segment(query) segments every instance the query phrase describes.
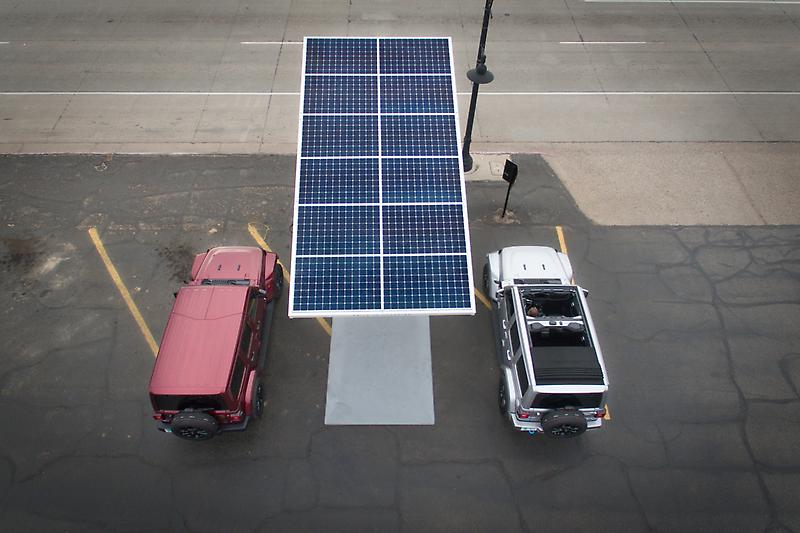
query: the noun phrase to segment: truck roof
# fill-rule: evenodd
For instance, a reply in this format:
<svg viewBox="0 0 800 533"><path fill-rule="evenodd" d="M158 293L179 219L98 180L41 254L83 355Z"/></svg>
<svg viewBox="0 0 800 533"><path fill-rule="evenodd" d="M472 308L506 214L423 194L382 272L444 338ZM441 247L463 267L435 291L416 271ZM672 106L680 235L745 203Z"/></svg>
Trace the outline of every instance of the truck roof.
<svg viewBox="0 0 800 533"><path fill-rule="evenodd" d="M196 394L200 395L219 394L226 390L231 367L236 354L240 328L249 290L247 286L233 286L196 285L182 287L177 293L175 302L166 326L150 384L150 394Z"/></svg>
<svg viewBox="0 0 800 533"><path fill-rule="evenodd" d="M536 385L559 385L570 384L603 385L604 381L603 371L600 365L594 348L590 346L549 346L545 347L532 347L532 360Z"/></svg>
<svg viewBox="0 0 800 533"><path fill-rule="evenodd" d="M233 246L211 248L205 256L193 284L202 283L203 280L250 280L251 284L256 284L262 271L263 259L263 251L255 247Z"/></svg>

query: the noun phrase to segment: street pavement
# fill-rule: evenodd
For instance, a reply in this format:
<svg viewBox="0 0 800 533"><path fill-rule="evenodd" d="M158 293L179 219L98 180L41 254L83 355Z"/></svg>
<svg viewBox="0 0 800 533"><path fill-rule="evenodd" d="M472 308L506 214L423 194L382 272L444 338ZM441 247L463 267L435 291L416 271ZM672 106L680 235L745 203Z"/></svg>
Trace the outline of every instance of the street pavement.
<svg viewBox="0 0 800 533"><path fill-rule="evenodd" d="M547 153L578 204L593 221L605 225L712 224L798 224L800 149L800 4L789 2L593 2L581 0L496 1L486 51L496 81L481 89L472 147L475 152ZM102 3L1 0L0 9L0 101L0 153L296 153L302 37L312 35L441 35L453 38L457 73L474 66L483 8L482 2L459 0L390 2L297 0L249 1L116 0ZM463 132L470 87L464 74L457 81Z"/></svg>
<svg viewBox="0 0 800 533"><path fill-rule="evenodd" d="M287 319L285 297L279 307L267 367L267 413L244 433L227 434L205 443L188 443L156 431L146 393L154 357L93 247L87 231L94 226L154 336L159 340L176 290L189 271L194 253L222 244L255 244L248 229L251 224L289 266L294 160L291 156L31 156L0 156L0 337L4 338L0 372L0 521L5 531L676 531L799 531L800 351L796 326L800 319L800 234L796 226L611 227L592 224L542 157L517 155L520 171L506 221L496 218L506 193L502 182L468 182L474 270L481 272L484 254L501 246L536 243L560 247L555 226L561 226L578 282L587 289L610 377L609 419L599 431L565 442L514 432L499 414L496 399L498 381L489 311L480 304L474 317L433 317L431 331L436 425L432 426L325 427L325 396L330 338L315 320Z"/></svg>

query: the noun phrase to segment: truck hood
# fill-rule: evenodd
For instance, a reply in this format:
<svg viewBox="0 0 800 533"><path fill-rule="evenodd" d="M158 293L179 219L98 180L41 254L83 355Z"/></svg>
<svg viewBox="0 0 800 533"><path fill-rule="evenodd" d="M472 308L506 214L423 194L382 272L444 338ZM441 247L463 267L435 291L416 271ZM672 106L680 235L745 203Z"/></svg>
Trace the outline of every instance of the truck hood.
<svg viewBox="0 0 800 533"><path fill-rule="evenodd" d="M505 248L500 251L501 280L505 283L513 283L513 280L559 280L560 284L571 284L572 268L568 258L564 255L557 252L552 248L541 246L517 246ZM536 283L533 281L525 281L529 283Z"/></svg>

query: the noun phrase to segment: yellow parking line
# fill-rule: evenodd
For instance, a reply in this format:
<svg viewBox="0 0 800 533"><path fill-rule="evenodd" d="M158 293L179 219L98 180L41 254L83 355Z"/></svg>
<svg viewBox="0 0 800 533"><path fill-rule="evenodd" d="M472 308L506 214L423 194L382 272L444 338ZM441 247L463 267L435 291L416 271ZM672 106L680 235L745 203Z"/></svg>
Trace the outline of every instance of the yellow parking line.
<svg viewBox="0 0 800 533"><path fill-rule="evenodd" d="M108 272L136 322L154 356L158 355L158 346L152 334L138 308L132 298L128 290L110 259L96 229L92 226L88 231L90 237Z"/></svg>
<svg viewBox="0 0 800 533"><path fill-rule="evenodd" d="M491 304L487 297L479 290L476 288L474 288L474 292L477 297L487 309L491 309Z"/></svg>
<svg viewBox="0 0 800 533"><path fill-rule="evenodd" d="M559 242L560 248L563 254L568 255L567 247L563 232L562 226L556 226L556 231ZM605 411L604 420L611 420L610 411L607 404L605 406ZM572 280L571 279L572 284L575 284L574 276Z"/></svg>
<svg viewBox="0 0 800 533"><path fill-rule="evenodd" d="M561 226L556 226L556 231L559 242L561 252L566 255L568 255L568 253L566 243L564 237L563 230Z"/></svg>
<svg viewBox="0 0 800 533"><path fill-rule="evenodd" d="M568 255L568 251L562 228L559 224L556 227L556 231L559 242L561 252L566 255ZM575 280L574 275L570 283L575 284Z"/></svg>
<svg viewBox="0 0 800 533"><path fill-rule="evenodd" d="M260 247L268 252L274 253L273 251L261 236L253 224L248 224L248 231L252 237ZM327 320L321 317L316 317L317 321L326 333L330 336L332 335L332 329ZM278 258L278 263L283 270L285 279L289 279L290 273L287 267Z"/></svg>

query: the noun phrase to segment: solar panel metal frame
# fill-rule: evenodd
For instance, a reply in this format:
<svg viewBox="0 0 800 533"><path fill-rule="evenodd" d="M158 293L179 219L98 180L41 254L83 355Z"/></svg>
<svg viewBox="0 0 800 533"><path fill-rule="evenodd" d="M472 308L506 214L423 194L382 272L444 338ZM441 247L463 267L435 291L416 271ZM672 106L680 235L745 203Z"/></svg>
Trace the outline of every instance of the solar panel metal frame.
<svg viewBox="0 0 800 533"><path fill-rule="evenodd" d="M294 207L294 228L292 240L292 269L290 274L289 317L296 317L392 315L471 315L475 313L474 279L471 258L471 246L469 230L463 162L461 156L462 149L452 41L451 37L363 37L305 36L303 44L299 113L296 176ZM377 206L380 214L379 254L343 254L336 257L357 259L362 258L377 257L380 271L380 308L339 310L331 309L295 310L295 294L297 265L298 217L300 206L300 189L301 165L304 159L345 159L341 156L303 156L303 138L306 76L375 76L377 80L377 109L375 113L311 113L311 115L362 116L376 116L378 121L377 140L378 154L354 156L353 159L377 159L378 202L347 204L355 206ZM385 309L386 279L384 275L384 259L388 257L427 257L434 259L449 256L463 256L467 272L469 305L464 307L425 307L405 309ZM461 205L463 221L465 252L384 254L383 211L387 206L411 206L416 205L431 206ZM389 159L418 158L425 159L449 158L458 160L461 201L383 202L383 161ZM457 151L455 156L419 156L409 155L382 156L381 119L382 115L411 116L440 115L453 117ZM381 109L381 76L446 76L450 77L453 102L452 112L383 113ZM374 74L360 72L348 73L316 72L306 74L308 42L313 39L348 40L368 39L376 41L376 70ZM447 40L449 73L381 73L381 40ZM331 254L303 255L303 257L331 258ZM437 288L436 280L431 280L431 288Z"/></svg>

